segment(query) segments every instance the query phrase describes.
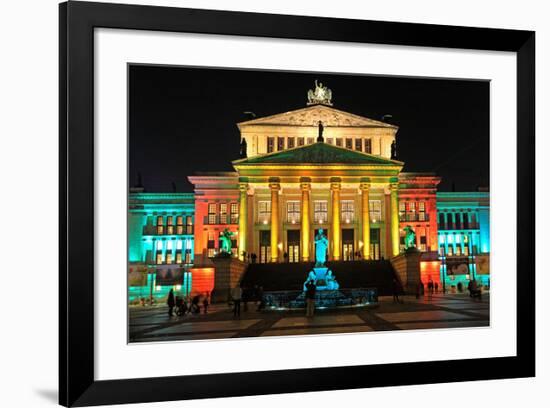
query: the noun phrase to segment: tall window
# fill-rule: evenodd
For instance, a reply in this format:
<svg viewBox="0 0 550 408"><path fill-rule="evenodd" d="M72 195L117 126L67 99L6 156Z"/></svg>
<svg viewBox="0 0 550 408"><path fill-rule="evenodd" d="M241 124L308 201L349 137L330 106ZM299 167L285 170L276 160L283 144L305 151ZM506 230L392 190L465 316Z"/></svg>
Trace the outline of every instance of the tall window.
<svg viewBox="0 0 550 408"><path fill-rule="evenodd" d="M352 200L342 200L341 203L341 218L343 222L348 223L353 221L354 219L354 201Z"/></svg>
<svg viewBox="0 0 550 408"><path fill-rule="evenodd" d="M297 140L297 146L303 146L304 144L304 137L298 137Z"/></svg>
<svg viewBox="0 0 550 408"><path fill-rule="evenodd" d="M208 224L216 224L216 204L214 203L209 203L208 206Z"/></svg>
<svg viewBox="0 0 550 408"><path fill-rule="evenodd" d="M314 202L314 222L317 224L326 224L328 220L328 212L327 207L328 209L327 201L325 200L317 200L315 201Z"/></svg>
<svg viewBox="0 0 550 408"><path fill-rule="evenodd" d="M295 138L293 137L289 137L287 140L287 147L290 149L295 147Z"/></svg>
<svg viewBox="0 0 550 408"><path fill-rule="evenodd" d="M421 235L420 238L420 250L422 251L426 251L427 247L427 239L425 235Z"/></svg>
<svg viewBox="0 0 550 408"><path fill-rule="evenodd" d="M337 138L335 139L336 141L336 146L341 147L343 146L343 142L342 138Z"/></svg>
<svg viewBox="0 0 550 408"><path fill-rule="evenodd" d="M208 237L207 244L207 256L210 257L214 257L215 255L215 236L214 231L208 231L207 239Z"/></svg>
<svg viewBox="0 0 550 408"><path fill-rule="evenodd" d="M369 153L370 154L372 152L371 139L365 139L365 153Z"/></svg>
<svg viewBox="0 0 550 408"><path fill-rule="evenodd" d="M314 143L314 138L312 137L308 137L307 140L307 144L310 145Z"/></svg>
<svg viewBox="0 0 550 408"><path fill-rule="evenodd" d="M176 233L179 235L183 234L183 216L177 216L176 219Z"/></svg>
<svg viewBox="0 0 550 408"><path fill-rule="evenodd" d="M162 252L163 246L162 241L157 241L156 246L156 263L158 264L162 264L163 262L163 250Z"/></svg>
<svg viewBox="0 0 550 408"><path fill-rule="evenodd" d="M416 221L416 202L414 201L410 201L408 202L407 215L407 221Z"/></svg>
<svg viewBox="0 0 550 408"><path fill-rule="evenodd" d="M277 150L280 151L284 150L284 137L277 137Z"/></svg>
<svg viewBox="0 0 550 408"><path fill-rule="evenodd" d="M463 228L465 229L469 229L470 227L469 218L469 214L467 213L463 213Z"/></svg>
<svg viewBox="0 0 550 408"><path fill-rule="evenodd" d="M274 152L274 137L268 137L267 140L267 153L271 153Z"/></svg>
<svg viewBox="0 0 550 408"><path fill-rule="evenodd" d="M187 216L186 219L186 234L193 234L193 221L192 216Z"/></svg>
<svg viewBox="0 0 550 408"><path fill-rule="evenodd" d="M445 214L443 213L439 213L439 229L446 229L445 220Z"/></svg>
<svg viewBox="0 0 550 408"><path fill-rule="evenodd" d="M161 216L157 216L157 222L156 224L157 234L160 235L164 234L164 224L163 217Z"/></svg>
<svg viewBox="0 0 550 408"><path fill-rule="evenodd" d="M362 143L362 139L358 138L359 139L355 139L355 150L360 151L364 150L363 149Z"/></svg>
<svg viewBox="0 0 550 408"><path fill-rule="evenodd" d="M353 149L353 139L350 138L346 138L345 141L345 147L348 149Z"/></svg>
<svg viewBox="0 0 550 408"><path fill-rule="evenodd" d="M173 216L167 216L167 234L172 235L173 235L174 231L173 218Z"/></svg>
<svg viewBox="0 0 550 408"><path fill-rule="evenodd" d="M269 201L259 201L258 204L258 220L260 223L267 224L270 222L271 218L271 202Z"/></svg>
<svg viewBox="0 0 550 408"><path fill-rule="evenodd" d="M447 218L447 228L450 229L454 229L453 220L453 214L449 212L446 216Z"/></svg>
<svg viewBox="0 0 550 408"><path fill-rule="evenodd" d="M381 206L381 201L379 200L370 200L369 203L369 215L371 222L374 222L381 221L382 217Z"/></svg>
<svg viewBox="0 0 550 408"><path fill-rule="evenodd" d="M462 213L459 212L455 214L455 228L458 229L462 229Z"/></svg>
<svg viewBox="0 0 550 408"><path fill-rule="evenodd" d="M288 222L293 224L301 222L300 221L300 201L288 201L287 204L287 220Z"/></svg>
<svg viewBox="0 0 550 408"><path fill-rule="evenodd" d="M426 208L425 203L424 201L420 201L419 203L418 201L418 220L421 221L425 221L427 220L426 215L426 211L425 213Z"/></svg>
<svg viewBox="0 0 550 408"><path fill-rule="evenodd" d="M230 208L230 223L233 224L237 224L238 222L238 215L239 217L238 210L238 204L236 203L231 203Z"/></svg>
<svg viewBox="0 0 550 408"><path fill-rule="evenodd" d="M220 203L220 224L227 224L227 203Z"/></svg>

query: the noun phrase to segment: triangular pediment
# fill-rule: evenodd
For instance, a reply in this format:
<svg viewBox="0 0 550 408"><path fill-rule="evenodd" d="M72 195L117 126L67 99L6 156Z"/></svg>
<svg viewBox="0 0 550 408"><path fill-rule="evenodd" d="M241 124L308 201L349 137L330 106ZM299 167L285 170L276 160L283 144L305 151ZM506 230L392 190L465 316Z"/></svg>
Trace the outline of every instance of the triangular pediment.
<svg viewBox="0 0 550 408"><path fill-rule="evenodd" d="M402 162L388 159L378 156L348 149L321 142L286 150L239 160L232 162L235 166L262 165L307 165L311 164L322 165L327 164L350 165L359 165L388 167L403 166Z"/></svg>
<svg viewBox="0 0 550 408"><path fill-rule="evenodd" d="M290 126L316 126L320 120L324 126L337 127L369 127L390 128L397 129L396 126L343 111L324 105L314 105L304 108L295 110L242 122L238 124L239 128L246 126L256 125L279 126L283 125Z"/></svg>

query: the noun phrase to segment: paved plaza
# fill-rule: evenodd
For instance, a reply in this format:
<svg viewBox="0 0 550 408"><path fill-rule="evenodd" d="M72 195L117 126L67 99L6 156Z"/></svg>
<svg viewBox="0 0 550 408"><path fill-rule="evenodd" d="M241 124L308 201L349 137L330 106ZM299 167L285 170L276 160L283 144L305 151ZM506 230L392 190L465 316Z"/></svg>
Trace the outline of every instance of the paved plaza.
<svg viewBox="0 0 550 408"><path fill-rule="evenodd" d="M402 303L394 303L391 297L381 297L379 307L367 309L363 308L332 311L318 310L313 318L306 318L303 311L269 311L257 312L254 303L249 303L247 312L242 305L240 318L234 318L232 311L228 305L211 305L207 314L168 317L166 305L151 307L131 306L129 313L129 332L130 342L142 342L196 340L247 337L345 333L396 330L477 327L489 326L489 294L484 294L482 301L472 299L466 294L435 294L417 299L413 296L405 296Z"/></svg>

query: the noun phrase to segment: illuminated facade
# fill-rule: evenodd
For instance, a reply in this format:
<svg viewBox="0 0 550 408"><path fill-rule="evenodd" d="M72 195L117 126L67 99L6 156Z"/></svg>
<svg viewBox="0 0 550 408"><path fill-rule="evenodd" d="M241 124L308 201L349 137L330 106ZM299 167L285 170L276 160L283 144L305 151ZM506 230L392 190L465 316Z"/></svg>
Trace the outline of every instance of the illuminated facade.
<svg viewBox="0 0 550 408"><path fill-rule="evenodd" d="M488 220L488 193L437 193L440 177L431 173L403 173L404 163L395 159L396 126L334 109L329 96L308 95L308 107L239 123L239 131L247 149L243 157L232 162L235 171L198 173L187 177L194 187L193 194L130 194L129 247L130 266L158 269L184 269L192 274L180 283L197 291L212 290L214 276L212 258L219 254L221 233L227 229L232 233L231 253L244 262L301 262L314 260L314 236L321 227L329 238L328 259L334 261L390 259L404 250L404 227L410 225L416 233L416 246L421 252L421 279L442 283L441 278L446 276L445 283L452 286L484 268L478 264L485 258L488 272L489 237ZM458 257L467 258L467 273L455 268Z"/></svg>
<svg viewBox="0 0 550 408"><path fill-rule="evenodd" d="M445 278L445 286L456 287L460 282L465 287L472 276L486 286L490 286L490 271L489 267L490 245L489 191L479 191L477 192L438 192L437 197L439 242L438 247L439 258L441 262L441 276Z"/></svg>

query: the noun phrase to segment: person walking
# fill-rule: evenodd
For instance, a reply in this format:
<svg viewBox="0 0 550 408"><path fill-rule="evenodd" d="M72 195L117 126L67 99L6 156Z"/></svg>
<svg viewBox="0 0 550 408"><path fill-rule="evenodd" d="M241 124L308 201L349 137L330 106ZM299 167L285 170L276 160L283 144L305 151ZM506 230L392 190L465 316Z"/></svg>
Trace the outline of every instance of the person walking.
<svg viewBox="0 0 550 408"><path fill-rule="evenodd" d="M232 298L234 303L234 307L233 311L234 317L240 317L240 307L242 296L242 289L239 284L237 287L233 288L232 293Z"/></svg>
<svg viewBox="0 0 550 408"><path fill-rule="evenodd" d="M172 288L169 292L167 300L168 309L168 313L169 317L172 317L173 315L173 311L175 304L175 300L173 290Z"/></svg>
<svg viewBox="0 0 550 408"><path fill-rule="evenodd" d="M203 306L204 314L207 314L208 310L209 303L208 294L208 293L206 293L203 299Z"/></svg>
<svg viewBox="0 0 550 408"><path fill-rule="evenodd" d="M306 285L306 295L305 293L306 301L306 317L313 317L315 309L315 302L316 286L314 281L313 280L309 280L309 281Z"/></svg>
<svg viewBox="0 0 550 408"><path fill-rule="evenodd" d="M396 278L393 278L392 286L393 294L393 302L396 303L401 303L400 299L399 298L400 287L399 283Z"/></svg>

